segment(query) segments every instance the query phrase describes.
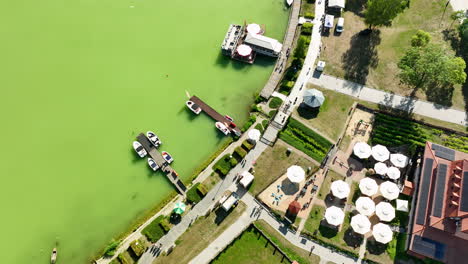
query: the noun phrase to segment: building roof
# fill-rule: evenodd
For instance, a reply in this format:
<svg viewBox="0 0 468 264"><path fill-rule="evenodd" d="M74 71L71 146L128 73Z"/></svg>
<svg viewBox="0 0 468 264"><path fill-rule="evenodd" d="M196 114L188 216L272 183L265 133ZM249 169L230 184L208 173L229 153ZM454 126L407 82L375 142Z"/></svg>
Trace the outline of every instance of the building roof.
<svg viewBox="0 0 468 264"><path fill-rule="evenodd" d="M297 215L299 212L301 208L301 204L300 203L296 201L292 201L289 205L288 210L289 213L295 215Z"/></svg>
<svg viewBox="0 0 468 264"><path fill-rule="evenodd" d="M249 184L253 181L254 177L252 174L247 171L244 171L243 173L242 171L240 183L244 188L247 188Z"/></svg>
<svg viewBox="0 0 468 264"><path fill-rule="evenodd" d="M264 48L270 50L271 50L277 53L281 52L282 46L282 45L278 40L261 35L248 33L244 41L245 43L253 45Z"/></svg>
<svg viewBox="0 0 468 264"><path fill-rule="evenodd" d="M329 0L328 3L328 7L345 8L345 0Z"/></svg>

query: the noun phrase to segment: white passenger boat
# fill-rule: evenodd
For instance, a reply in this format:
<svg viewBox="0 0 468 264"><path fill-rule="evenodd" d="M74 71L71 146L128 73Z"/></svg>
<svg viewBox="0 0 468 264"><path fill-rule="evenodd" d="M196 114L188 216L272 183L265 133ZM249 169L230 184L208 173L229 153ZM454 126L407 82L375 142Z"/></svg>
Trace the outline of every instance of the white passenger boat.
<svg viewBox="0 0 468 264"><path fill-rule="evenodd" d="M155 159L149 158L148 159L148 163L149 167L154 171L156 171L160 168L159 167L154 160Z"/></svg>
<svg viewBox="0 0 468 264"><path fill-rule="evenodd" d="M169 165L170 164L173 162L173 159L169 153L165 151L163 151L162 154L163 157Z"/></svg>
<svg viewBox="0 0 468 264"><path fill-rule="evenodd" d="M215 125L223 134L228 135L230 134L230 131L226 125L220 122L216 122Z"/></svg>
<svg viewBox="0 0 468 264"><path fill-rule="evenodd" d="M159 147L162 143L161 141L155 133L151 131L147 131L146 134L147 137L155 147Z"/></svg>
<svg viewBox="0 0 468 264"><path fill-rule="evenodd" d="M193 112L198 115L202 110L200 106L196 104L192 101L188 100L190 101L186 101L186 106Z"/></svg>
<svg viewBox="0 0 468 264"><path fill-rule="evenodd" d="M141 158L145 157L147 154L147 152L143 147L138 141L133 141L133 147L134 149Z"/></svg>
<svg viewBox="0 0 468 264"><path fill-rule="evenodd" d="M287 5L290 6L292 5L293 1L294 0L286 0Z"/></svg>

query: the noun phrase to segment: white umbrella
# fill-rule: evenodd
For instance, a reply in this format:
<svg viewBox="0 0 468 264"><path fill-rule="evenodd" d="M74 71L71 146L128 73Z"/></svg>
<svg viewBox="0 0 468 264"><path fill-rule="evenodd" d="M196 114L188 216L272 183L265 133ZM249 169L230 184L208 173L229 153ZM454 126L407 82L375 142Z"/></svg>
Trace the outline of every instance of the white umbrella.
<svg viewBox="0 0 468 264"><path fill-rule="evenodd" d="M377 174L384 175L387 173L388 167L386 166L387 165L381 162L379 162L374 165L374 169Z"/></svg>
<svg viewBox="0 0 468 264"><path fill-rule="evenodd" d="M399 169L396 167L392 167L394 166L390 167L389 167L386 173L389 178L392 179L396 180L400 178L401 173Z"/></svg>
<svg viewBox="0 0 468 264"><path fill-rule="evenodd" d="M345 182L341 180L336 180L338 181L334 181L331 185L331 190L333 195L338 198L341 199L347 198L350 192L350 189L349 185Z"/></svg>
<svg viewBox="0 0 468 264"><path fill-rule="evenodd" d="M381 223L377 223L379 224L374 225L372 232L373 235L376 241L381 243L386 244L390 242L392 240L393 236L393 232L388 225Z"/></svg>
<svg viewBox="0 0 468 264"><path fill-rule="evenodd" d="M305 172L300 166L294 165L290 167L289 167L287 171L287 176L290 181L294 183L298 183L304 180L305 176Z"/></svg>
<svg viewBox="0 0 468 264"><path fill-rule="evenodd" d="M360 197L355 201L356 209L359 213L367 216L371 216L375 211L375 204L373 200L368 197Z"/></svg>
<svg viewBox="0 0 468 264"><path fill-rule="evenodd" d="M332 207L327 208L325 214L325 218L327 222L331 225L337 226L341 224L344 220L344 212L339 208L335 206L330 206Z"/></svg>
<svg viewBox="0 0 468 264"><path fill-rule="evenodd" d="M241 56L245 57L251 55L252 51L252 48L250 46L243 44L242 44L237 47L237 53Z"/></svg>
<svg viewBox="0 0 468 264"><path fill-rule="evenodd" d="M407 212L409 211L408 202L407 200L403 200L397 199L396 202L396 210L401 211Z"/></svg>
<svg viewBox="0 0 468 264"><path fill-rule="evenodd" d="M250 140L257 141L260 139L261 133L259 130L255 129L251 129L248 133L248 137Z"/></svg>
<svg viewBox="0 0 468 264"><path fill-rule="evenodd" d="M386 181L380 185L380 191L383 197L384 197L389 200L394 200L394 199L398 198L399 194L400 191L398 187L395 183L388 181Z"/></svg>
<svg viewBox="0 0 468 264"><path fill-rule="evenodd" d="M354 231L355 232L361 234L365 234L370 231L371 227L371 223L369 219L365 216L361 214L357 214L351 218L351 220L350 224Z"/></svg>
<svg viewBox="0 0 468 264"><path fill-rule="evenodd" d="M364 195L371 196L377 193L378 189L378 186L375 180L371 178L366 177L362 179L361 178L359 185L360 190Z"/></svg>
<svg viewBox="0 0 468 264"><path fill-rule="evenodd" d="M248 33L254 34L258 34L261 33L261 29L260 25L253 23L248 25L247 24L247 29Z"/></svg>
<svg viewBox="0 0 468 264"><path fill-rule="evenodd" d="M388 222L394 219L395 215L395 210L390 203L386 202L380 202L376 207L376 214L382 222L383 221Z"/></svg>
<svg viewBox="0 0 468 264"><path fill-rule="evenodd" d="M397 167L403 168L407 165L409 160L408 157L402 154L392 154L391 153L390 158L391 163Z"/></svg>
<svg viewBox="0 0 468 264"><path fill-rule="evenodd" d="M358 142L354 145L353 149L353 153L358 157L361 159L366 159L370 157L372 153L372 149L371 148L367 143L363 142Z"/></svg>
<svg viewBox="0 0 468 264"><path fill-rule="evenodd" d="M383 162L384 161L389 159L390 153L386 147L381 145L376 145L372 147L372 155L375 160Z"/></svg>

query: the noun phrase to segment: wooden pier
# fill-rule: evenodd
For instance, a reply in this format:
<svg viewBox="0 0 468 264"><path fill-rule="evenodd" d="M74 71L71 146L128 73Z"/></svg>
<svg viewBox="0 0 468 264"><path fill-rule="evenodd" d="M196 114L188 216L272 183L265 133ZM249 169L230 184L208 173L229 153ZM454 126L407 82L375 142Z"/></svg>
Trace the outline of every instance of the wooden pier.
<svg viewBox="0 0 468 264"><path fill-rule="evenodd" d="M204 112L216 121L226 124L230 124L231 122L222 115L219 113L196 96L192 96L189 100L193 102L199 106ZM227 125L227 126L231 132L235 134L236 136L240 136L242 134L241 130L237 127L233 128Z"/></svg>
<svg viewBox="0 0 468 264"><path fill-rule="evenodd" d="M173 184L179 192L184 196L186 192L187 188L178 177L177 173L167 162L162 155L143 133L140 133L137 137L137 141L140 142L143 147L148 153L149 156L154 159L154 160L161 170Z"/></svg>

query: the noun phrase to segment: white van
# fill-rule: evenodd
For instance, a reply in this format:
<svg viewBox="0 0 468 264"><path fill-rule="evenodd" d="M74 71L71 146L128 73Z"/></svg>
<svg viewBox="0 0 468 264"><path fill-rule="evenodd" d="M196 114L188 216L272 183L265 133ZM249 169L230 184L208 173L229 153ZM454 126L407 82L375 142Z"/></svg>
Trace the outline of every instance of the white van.
<svg viewBox="0 0 468 264"><path fill-rule="evenodd" d="M344 28L344 19L345 18L342 17L338 18L338 20L336 26L336 32L340 33L343 32Z"/></svg>

